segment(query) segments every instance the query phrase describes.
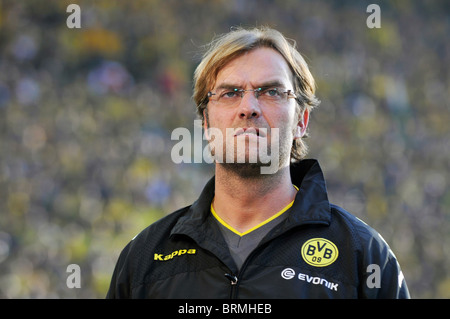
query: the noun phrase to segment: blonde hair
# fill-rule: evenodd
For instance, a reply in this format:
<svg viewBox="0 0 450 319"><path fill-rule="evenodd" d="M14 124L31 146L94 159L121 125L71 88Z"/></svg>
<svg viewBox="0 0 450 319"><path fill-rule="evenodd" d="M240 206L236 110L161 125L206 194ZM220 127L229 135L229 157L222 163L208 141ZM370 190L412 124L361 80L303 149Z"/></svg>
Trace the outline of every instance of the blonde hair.
<svg viewBox="0 0 450 319"><path fill-rule="evenodd" d="M204 122L204 118L203 111L207 108L208 100L207 93L214 87L217 76L224 66L232 60L245 53L260 47L267 47L272 48L279 52L284 58L289 66L293 74L294 92L297 97L296 99L299 106L298 112L303 113L306 108L310 113L312 109L320 104L320 102L315 95L316 84L306 62L302 56L297 50L295 41L290 41L283 36L279 31L266 27L262 27L250 29L245 29L239 27L215 39L209 44L201 62L197 67L194 73L194 86L193 99L197 106L197 113ZM295 139L293 143L291 154L291 161L298 161L305 157L308 148L302 139Z"/></svg>

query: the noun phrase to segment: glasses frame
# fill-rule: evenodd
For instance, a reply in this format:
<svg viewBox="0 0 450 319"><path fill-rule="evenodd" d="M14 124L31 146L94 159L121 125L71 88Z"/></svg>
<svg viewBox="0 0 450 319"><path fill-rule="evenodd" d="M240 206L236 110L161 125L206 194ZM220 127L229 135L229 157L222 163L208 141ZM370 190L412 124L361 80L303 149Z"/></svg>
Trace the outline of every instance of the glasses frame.
<svg viewBox="0 0 450 319"><path fill-rule="evenodd" d="M273 90L273 89L277 90L279 89L275 87L271 88L273 87L264 88L260 87L261 88L251 89L241 89L235 88L230 90L230 92L240 93L240 95L241 99L242 99L246 92L254 92L254 95L257 100L260 97L261 93L266 91L269 90ZM287 98L293 98L297 99L297 96L291 91L293 90L288 90L284 91L280 91L280 93L286 94ZM208 103L213 95L217 95L217 93L214 93L210 91L207 93Z"/></svg>

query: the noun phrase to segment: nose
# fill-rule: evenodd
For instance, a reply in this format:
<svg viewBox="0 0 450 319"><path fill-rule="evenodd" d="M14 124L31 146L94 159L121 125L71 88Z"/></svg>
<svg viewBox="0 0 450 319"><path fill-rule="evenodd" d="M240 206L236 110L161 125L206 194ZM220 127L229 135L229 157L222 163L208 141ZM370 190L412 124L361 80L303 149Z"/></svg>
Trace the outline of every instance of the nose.
<svg viewBox="0 0 450 319"><path fill-rule="evenodd" d="M258 118L261 114L261 110L259 106L259 103L257 99L254 94L244 94L244 95L241 99L238 112L239 112L239 117L242 119L247 119Z"/></svg>

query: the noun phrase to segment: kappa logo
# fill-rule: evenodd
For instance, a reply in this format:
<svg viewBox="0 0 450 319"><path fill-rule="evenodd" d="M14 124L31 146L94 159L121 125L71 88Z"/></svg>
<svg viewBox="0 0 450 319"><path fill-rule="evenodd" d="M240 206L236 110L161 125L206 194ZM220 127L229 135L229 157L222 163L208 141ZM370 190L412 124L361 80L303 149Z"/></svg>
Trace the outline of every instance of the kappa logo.
<svg viewBox="0 0 450 319"><path fill-rule="evenodd" d="M187 254L191 255L196 254L196 249L179 249L181 250L177 250L167 255L160 254L156 253L154 255L154 260L157 261L165 261L173 259L176 256L180 256L186 254Z"/></svg>
<svg viewBox="0 0 450 319"><path fill-rule="evenodd" d="M335 244L329 240L322 238L313 238L304 243L301 249L301 253L303 260L307 263L312 266L319 267L323 267L328 266L335 262L338 257L338 250Z"/></svg>

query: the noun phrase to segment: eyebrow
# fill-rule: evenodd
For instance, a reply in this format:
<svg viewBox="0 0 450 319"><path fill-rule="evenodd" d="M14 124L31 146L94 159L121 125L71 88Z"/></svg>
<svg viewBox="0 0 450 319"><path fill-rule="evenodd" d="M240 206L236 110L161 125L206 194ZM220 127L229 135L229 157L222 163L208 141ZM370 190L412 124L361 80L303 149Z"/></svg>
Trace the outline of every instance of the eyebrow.
<svg viewBox="0 0 450 319"><path fill-rule="evenodd" d="M264 82L255 86L257 88L263 88L280 87L284 87L284 85L278 80L274 80L272 81ZM217 90L224 90L233 89L238 88L236 89L241 89L243 88L242 85L234 84L225 82L225 83L220 84L216 89Z"/></svg>

